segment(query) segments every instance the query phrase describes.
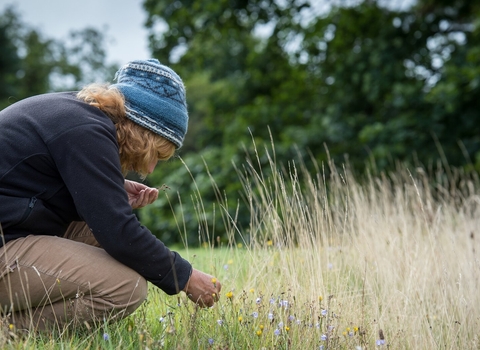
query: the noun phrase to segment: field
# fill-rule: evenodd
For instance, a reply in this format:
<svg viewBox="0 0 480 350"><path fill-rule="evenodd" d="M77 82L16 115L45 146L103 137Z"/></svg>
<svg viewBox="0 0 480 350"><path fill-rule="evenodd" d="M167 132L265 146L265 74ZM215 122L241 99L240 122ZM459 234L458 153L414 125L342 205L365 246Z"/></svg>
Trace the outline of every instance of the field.
<svg viewBox="0 0 480 350"><path fill-rule="evenodd" d="M480 349L480 207L479 180L477 176L452 169L408 169L404 167L389 175L381 174L359 180L346 168L339 170L331 165L313 175L305 171L303 165L291 163L287 171L274 168L269 176L257 172L252 165L240 176L252 215L249 232L241 232L231 224L229 241L218 244L212 233L202 247L182 247L179 252L198 268L216 276L223 286L220 303L209 309L197 309L182 295L169 297L152 287L147 302L132 316L118 323L95 325L86 330L18 338L0 338L0 347L7 349L452 349Z"/></svg>

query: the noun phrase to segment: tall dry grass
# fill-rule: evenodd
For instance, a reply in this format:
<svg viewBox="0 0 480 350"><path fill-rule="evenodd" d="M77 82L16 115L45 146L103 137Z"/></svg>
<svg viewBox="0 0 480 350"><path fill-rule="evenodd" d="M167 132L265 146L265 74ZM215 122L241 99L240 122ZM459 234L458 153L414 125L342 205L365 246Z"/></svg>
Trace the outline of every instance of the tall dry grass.
<svg viewBox="0 0 480 350"><path fill-rule="evenodd" d="M239 171L252 216L249 235L245 237L251 257L246 277L247 285L256 285L267 295L286 295L296 303L292 309L297 319L319 320L325 317L321 340L307 332L299 334L299 344L317 345L326 348L372 348L376 346L387 346L392 349L480 349L480 261L480 183L476 174L467 175L457 170L438 168L428 172L423 168L409 169L401 166L393 173L358 178L346 167L337 168L332 163L319 169L316 175L309 173L304 165L291 163L286 169L279 169L270 156L271 175L263 175L253 161ZM310 307L319 295L322 300L320 308Z"/></svg>

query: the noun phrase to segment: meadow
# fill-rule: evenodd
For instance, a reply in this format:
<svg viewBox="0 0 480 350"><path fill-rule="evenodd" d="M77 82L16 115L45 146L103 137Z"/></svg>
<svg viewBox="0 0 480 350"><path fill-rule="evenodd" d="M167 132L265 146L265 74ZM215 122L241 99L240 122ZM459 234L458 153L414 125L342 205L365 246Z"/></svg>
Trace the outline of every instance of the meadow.
<svg viewBox="0 0 480 350"><path fill-rule="evenodd" d="M183 246L178 251L198 268L216 276L223 286L220 302L211 309L198 309L182 295L168 296L152 287L147 302L131 316L116 324L103 323L73 332L0 338L0 348L13 349L363 349L480 349L480 311L480 182L477 174L440 166L412 169L399 165L397 171L358 178L347 167L330 164L319 166L316 173L306 171L302 162L292 162L284 168L279 168L271 158L271 172L264 175L252 161L238 173L243 185L245 201L250 206L251 220L248 232L242 232L224 212L229 232L228 242L218 242L214 233L206 232L206 242L200 247Z"/></svg>

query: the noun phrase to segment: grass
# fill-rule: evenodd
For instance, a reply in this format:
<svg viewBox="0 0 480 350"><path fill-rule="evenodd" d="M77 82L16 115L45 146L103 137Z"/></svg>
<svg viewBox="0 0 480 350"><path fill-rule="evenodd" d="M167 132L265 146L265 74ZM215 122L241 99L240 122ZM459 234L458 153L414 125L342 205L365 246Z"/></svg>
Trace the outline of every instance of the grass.
<svg viewBox="0 0 480 350"><path fill-rule="evenodd" d="M480 278L479 245L480 209L479 180L476 174L466 174L452 168L447 175L440 167L434 170L417 169L410 171L404 167L389 175L382 174L360 181L346 167L339 172L332 164L312 175L301 165L290 164L288 170L278 170L272 160L271 175L264 175L250 162L239 174L252 217L248 232L241 232L230 219L230 240L219 248L211 248L215 240L213 233L206 233L207 241L203 248L184 248L180 253L200 269L217 276L223 286L220 302L212 309L197 309L182 295L169 297L152 287L147 302L130 317L115 324L99 324L87 331L11 339L0 338L0 347L9 349L352 349L480 349Z"/></svg>

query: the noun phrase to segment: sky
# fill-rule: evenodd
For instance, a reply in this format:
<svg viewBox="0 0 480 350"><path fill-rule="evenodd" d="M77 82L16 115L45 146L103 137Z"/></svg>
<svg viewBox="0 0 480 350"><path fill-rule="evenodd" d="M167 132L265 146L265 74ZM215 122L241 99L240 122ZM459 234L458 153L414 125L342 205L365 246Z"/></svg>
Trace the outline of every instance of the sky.
<svg viewBox="0 0 480 350"><path fill-rule="evenodd" d="M147 31L143 25L146 19L146 13L142 7L142 0L82 0L78 1L68 0L0 0L0 7L1 13L9 5L14 5L23 22L39 30L46 38L65 39L71 30L80 30L90 26L100 30L106 27L107 62L121 65L131 60L149 58Z"/></svg>
<svg viewBox="0 0 480 350"><path fill-rule="evenodd" d="M131 60L151 58L149 53L147 31L143 25L147 16L142 7L143 0L31 0L0 0L0 9L1 13L9 5L14 5L23 22L39 30L47 38L66 39L70 31L83 29L87 27L93 27L99 30L106 28L106 42L107 62L122 65ZM316 12L328 7L327 4L332 3L358 2L358 0L310 0ZM398 9L406 8L415 0L382 0L386 3L392 5Z"/></svg>

